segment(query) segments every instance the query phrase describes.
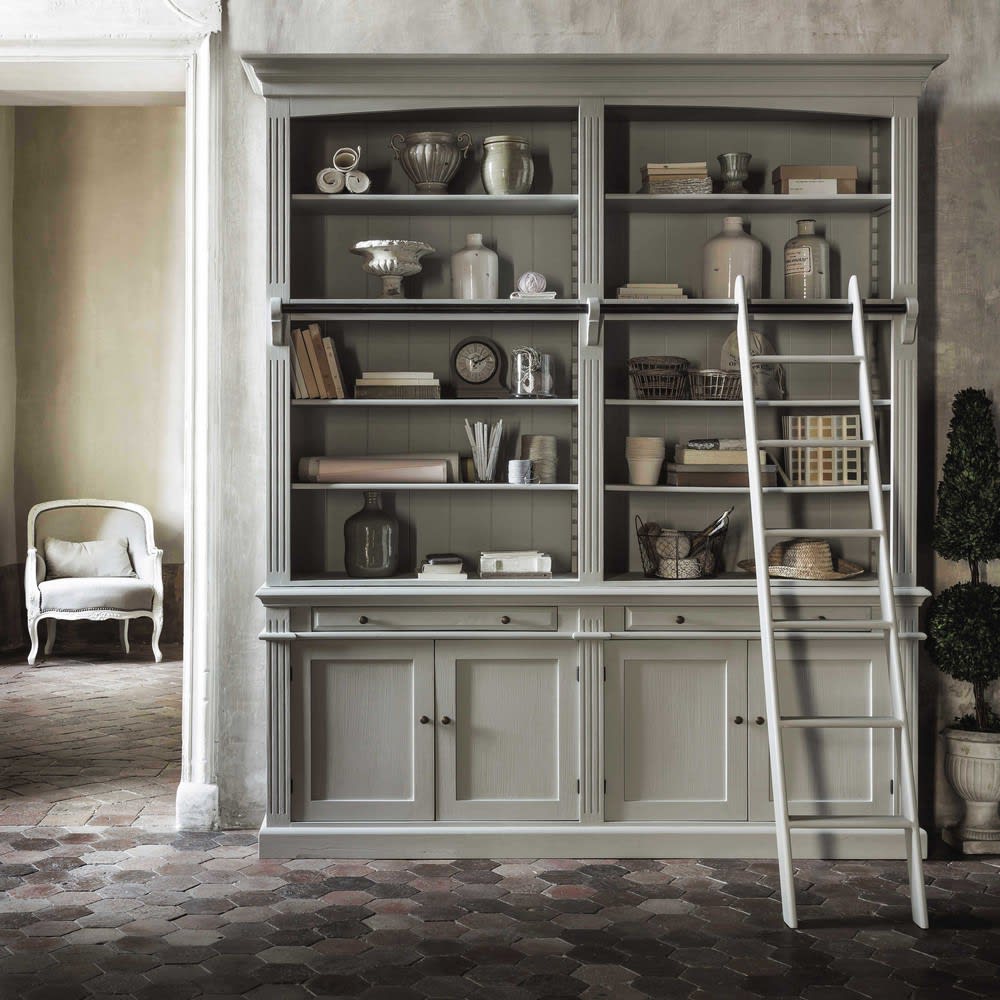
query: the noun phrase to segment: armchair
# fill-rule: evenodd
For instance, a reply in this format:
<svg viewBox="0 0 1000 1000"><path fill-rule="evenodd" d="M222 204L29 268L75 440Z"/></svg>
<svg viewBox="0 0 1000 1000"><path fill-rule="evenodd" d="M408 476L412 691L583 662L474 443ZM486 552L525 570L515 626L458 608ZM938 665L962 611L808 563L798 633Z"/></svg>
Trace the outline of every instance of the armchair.
<svg viewBox="0 0 1000 1000"><path fill-rule="evenodd" d="M163 618L162 550L155 546L152 517L147 509L137 504L119 501L87 499L41 502L30 509L27 526L27 556L25 570L25 591L28 629L31 645L27 663L35 665L39 647L38 628L43 619L49 622L44 654L51 653L55 640L57 620L118 620L119 636L125 654L129 652L128 629L130 619L150 618L153 624L152 649L156 663L162 660L159 644ZM100 539L125 539L135 577L115 576L64 576L57 579L48 578L42 543L47 537L79 542Z"/></svg>

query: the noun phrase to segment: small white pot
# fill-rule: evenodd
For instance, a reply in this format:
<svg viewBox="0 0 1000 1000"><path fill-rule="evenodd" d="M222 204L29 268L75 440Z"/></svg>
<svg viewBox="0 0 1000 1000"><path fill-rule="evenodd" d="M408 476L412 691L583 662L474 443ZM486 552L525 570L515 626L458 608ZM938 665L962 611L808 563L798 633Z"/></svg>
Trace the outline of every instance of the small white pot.
<svg viewBox="0 0 1000 1000"><path fill-rule="evenodd" d="M962 839L976 841L997 841L1000 851L1000 818L997 813L1000 800L1000 733L986 733L946 728L943 734L946 742L945 771L950 784L965 803L965 815L957 831Z"/></svg>

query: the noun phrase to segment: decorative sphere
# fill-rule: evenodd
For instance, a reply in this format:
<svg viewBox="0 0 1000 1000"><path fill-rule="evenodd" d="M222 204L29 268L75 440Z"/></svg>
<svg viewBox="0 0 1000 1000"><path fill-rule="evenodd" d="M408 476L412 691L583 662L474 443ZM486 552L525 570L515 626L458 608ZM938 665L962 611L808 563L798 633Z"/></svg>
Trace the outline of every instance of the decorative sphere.
<svg viewBox="0 0 1000 1000"><path fill-rule="evenodd" d="M547 282L545 276L539 272L529 271L521 275L517 282L517 290L523 294L537 294L545 291Z"/></svg>

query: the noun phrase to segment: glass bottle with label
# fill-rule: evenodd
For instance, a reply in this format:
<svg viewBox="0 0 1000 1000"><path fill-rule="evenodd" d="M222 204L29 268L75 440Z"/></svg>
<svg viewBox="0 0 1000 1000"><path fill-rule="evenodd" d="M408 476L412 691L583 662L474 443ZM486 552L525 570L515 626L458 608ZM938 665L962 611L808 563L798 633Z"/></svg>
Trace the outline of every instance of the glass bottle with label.
<svg viewBox="0 0 1000 1000"><path fill-rule="evenodd" d="M803 219L796 222L798 233L785 244L784 252L785 298L790 299L825 299L830 297L829 264L829 243L815 232L815 219Z"/></svg>

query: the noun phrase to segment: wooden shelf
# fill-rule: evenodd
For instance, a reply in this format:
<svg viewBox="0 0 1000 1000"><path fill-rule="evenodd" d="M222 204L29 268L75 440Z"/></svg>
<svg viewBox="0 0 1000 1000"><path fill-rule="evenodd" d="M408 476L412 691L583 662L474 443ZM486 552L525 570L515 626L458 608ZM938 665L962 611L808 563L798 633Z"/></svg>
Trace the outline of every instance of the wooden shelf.
<svg viewBox="0 0 1000 1000"><path fill-rule="evenodd" d="M608 584L635 586L647 585L652 588L699 586L709 587L723 585L743 586L755 590L756 582L753 575L740 571L725 571L713 577L679 580L646 577L641 571L610 575L605 578ZM801 580L772 577L772 589L777 592L800 588L834 587L837 591L857 592L867 597L877 596L878 590L872 585L876 579L873 573L868 572L841 581L821 580ZM860 626L865 619L859 619Z"/></svg>
<svg viewBox="0 0 1000 1000"><path fill-rule="evenodd" d="M352 399L300 399L291 401L293 406L316 407L436 407L513 407L576 408L580 404L576 398L531 398L461 399L455 398L433 399Z"/></svg>
<svg viewBox="0 0 1000 1000"><path fill-rule="evenodd" d="M291 489L297 491L364 491L375 490L380 492L417 491L490 492L575 492L579 487L575 484L512 484L498 483L341 483L334 484L320 483L291 483Z"/></svg>
<svg viewBox="0 0 1000 1000"><path fill-rule="evenodd" d="M727 400L723 401L683 399L646 400L615 398L609 398L604 401L606 406L648 407L673 407L742 408L742 400ZM860 401L847 399L816 399L814 400L756 400L756 406L763 408L793 408L816 409L858 407ZM891 399L875 399L872 405L876 407L891 407Z"/></svg>
<svg viewBox="0 0 1000 1000"><path fill-rule="evenodd" d="M282 315L302 320L320 321L328 319L372 321L390 320L411 322L452 320L537 322L544 321L575 321L587 310L585 303L571 299L537 300L499 299L481 300L431 299L402 298L396 299L366 298L362 299L292 299L282 303Z"/></svg>
<svg viewBox="0 0 1000 1000"><path fill-rule="evenodd" d="M507 580L494 578L482 579L470 573L468 580L450 580L444 577L440 583L433 583L417 579L416 573L405 573L386 578L368 579L350 577L343 571L304 578L294 579L290 582L290 586L324 586L374 588L401 588L417 590L437 590L443 587L458 589L471 588L540 586L545 587L578 582L577 574L565 573L556 573L550 578L511 579Z"/></svg>
<svg viewBox="0 0 1000 1000"><path fill-rule="evenodd" d="M660 485L650 486L623 484L609 484L604 487L607 492L618 493L658 493L681 494L749 494L749 487L735 486L728 487L720 486L715 487L673 486ZM857 486L853 485L843 486L829 485L831 486L785 486L763 487L763 494L868 494L868 485ZM891 488L884 483L881 491L888 492ZM835 529L830 530L835 533Z"/></svg>
<svg viewBox="0 0 1000 1000"><path fill-rule="evenodd" d="M380 193L357 195L345 193L331 195L310 193L291 195L292 215L388 215L409 216L498 215L573 215L578 209L578 197L574 194L528 194L524 195L452 194L388 194Z"/></svg>
<svg viewBox="0 0 1000 1000"><path fill-rule="evenodd" d="M607 212L660 213L715 213L823 215L841 213L877 213L891 209L892 200L889 194L815 195L736 194L606 194L605 203Z"/></svg>
<svg viewBox="0 0 1000 1000"><path fill-rule="evenodd" d="M728 299L690 299L674 301L627 300L608 298L601 300L601 312L607 319L649 320L694 319L734 321L737 311L735 301ZM849 320L853 312L848 299L833 299L802 301L777 299L756 299L749 302L749 313L752 318L796 321L831 320ZM863 305L865 319L888 319L894 315L906 313L907 307L905 300L865 299Z"/></svg>

